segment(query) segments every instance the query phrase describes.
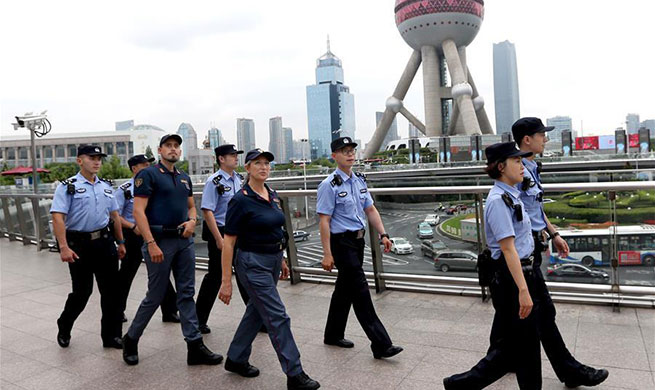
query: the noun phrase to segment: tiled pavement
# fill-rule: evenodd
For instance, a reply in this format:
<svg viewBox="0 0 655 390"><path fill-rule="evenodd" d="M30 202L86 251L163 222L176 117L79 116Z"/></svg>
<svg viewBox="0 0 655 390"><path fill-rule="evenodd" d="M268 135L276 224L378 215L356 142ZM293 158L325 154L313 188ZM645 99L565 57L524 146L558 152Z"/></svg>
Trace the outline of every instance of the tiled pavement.
<svg viewBox="0 0 655 390"><path fill-rule="evenodd" d="M96 289L86 309L75 324L70 348L62 349L56 345L56 321L71 287L67 267L59 261L57 253L37 252L34 247L1 239L0 244L1 297L0 304L1 389L5 390L24 389L285 389L285 379L268 338L260 333L254 344L251 362L263 372L258 378L246 379L227 373L222 366L206 367L187 367L185 358L186 348L178 325L161 323L158 311L140 341L140 365L131 368L124 364L119 350L102 349L99 333L99 299ZM491 305L466 297L398 292L374 295L375 305L394 342L405 347L405 351L394 359L378 361L373 359L362 331L352 313L346 335L356 343L355 349L343 350L322 345L322 334L332 286L304 283L294 286L282 281L280 291L292 320L293 333L299 346L306 371L327 389L440 389L442 377L467 369L481 358L486 348L493 311ZM558 323L568 345L576 357L584 363L608 368L611 375L601 389L655 389L655 310L623 308L620 313L613 313L609 307L558 304ZM229 307L217 302L210 319L211 333L204 338L211 349L224 354L245 307L237 296ZM142 266L134 283L126 315L131 318L145 292L146 281L145 266ZM563 389L545 358L543 362L544 389ZM508 375L489 388L496 389L517 389L515 377Z"/></svg>

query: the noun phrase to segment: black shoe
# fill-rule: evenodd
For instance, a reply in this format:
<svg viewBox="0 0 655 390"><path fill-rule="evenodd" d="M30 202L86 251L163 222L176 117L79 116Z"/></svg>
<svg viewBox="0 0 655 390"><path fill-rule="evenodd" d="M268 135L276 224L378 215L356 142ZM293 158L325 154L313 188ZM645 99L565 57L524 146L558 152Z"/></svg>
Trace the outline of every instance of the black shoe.
<svg viewBox="0 0 655 390"><path fill-rule="evenodd" d="M249 364L248 362L244 363L238 363L234 362L227 358L224 366L225 370L235 373L243 377L251 378L253 377L257 377L260 373L259 369Z"/></svg>
<svg viewBox="0 0 655 390"><path fill-rule="evenodd" d="M187 342L187 347L188 351L187 358L187 365L217 365L221 363L223 359L222 355L214 353L207 348L204 344L202 338L197 340Z"/></svg>
<svg viewBox="0 0 655 390"><path fill-rule="evenodd" d="M138 364L138 341L131 338L126 334L122 337L123 349L123 360L129 365L134 365Z"/></svg>
<svg viewBox="0 0 655 390"><path fill-rule="evenodd" d="M347 339L344 338L339 340L334 341L328 340L324 340L324 344L328 345L335 346L342 348L353 348L355 344L351 341Z"/></svg>
<svg viewBox="0 0 655 390"><path fill-rule="evenodd" d="M166 314L162 316L162 322L180 323L180 319L178 314L176 313L169 313L171 314Z"/></svg>
<svg viewBox="0 0 655 390"><path fill-rule="evenodd" d="M572 378L565 380L565 386L572 388L583 386L596 386L601 383L605 381L609 375L609 372L605 369L600 369L598 370L588 366L583 365L581 368Z"/></svg>
<svg viewBox="0 0 655 390"><path fill-rule="evenodd" d="M64 334L60 332L57 335L57 342L61 348L66 348L69 346L71 337L70 334Z"/></svg>
<svg viewBox="0 0 655 390"><path fill-rule="evenodd" d="M320 388L320 383L312 379L303 371L299 374L294 376L287 376L287 390L314 390Z"/></svg>
<svg viewBox="0 0 655 390"><path fill-rule="evenodd" d="M209 325L204 324L203 325L199 325L199 330L201 334L207 334L211 333L211 331L210 327L207 326Z"/></svg>
<svg viewBox="0 0 655 390"><path fill-rule="evenodd" d="M381 351L376 350L372 348L374 358L377 359L385 358L389 358L394 356L403 351L403 347L397 346L392 345L386 349Z"/></svg>
<svg viewBox="0 0 655 390"><path fill-rule="evenodd" d="M128 322L128 320L124 313L122 315L122 322L124 323Z"/></svg>
<svg viewBox="0 0 655 390"><path fill-rule="evenodd" d="M103 340L103 346L104 348L108 348L123 349L123 345L122 340L120 337L114 337L114 338Z"/></svg>
<svg viewBox="0 0 655 390"><path fill-rule="evenodd" d="M454 389L450 386L452 386L452 382L453 382L451 378L449 377L447 377L443 379L443 385L445 390L449 390Z"/></svg>

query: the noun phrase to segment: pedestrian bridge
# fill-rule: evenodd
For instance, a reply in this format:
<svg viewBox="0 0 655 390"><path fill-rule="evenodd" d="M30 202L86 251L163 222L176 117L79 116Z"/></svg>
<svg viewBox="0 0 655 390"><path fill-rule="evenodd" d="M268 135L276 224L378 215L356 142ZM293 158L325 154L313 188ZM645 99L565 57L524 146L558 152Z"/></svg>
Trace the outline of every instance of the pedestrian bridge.
<svg viewBox="0 0 655 390"><path fill-rule="evenodd" d="M73 330L70 348L62 349L56 343L56 322L70 289L70 279L66 265L61 263L57 253L38 251L36 246L24 246L22 242L2 239L0 243L0 352L1 388L5 390L28 389L68 390L119 389L284 389L286 380L267 336L259 333L253 345L252 364L261 369L261 375L253 379L242 378L226 372L222 366L186 366L186 347L178 324L162 323L158 312L153 318L140 342L140 364L132 367L125 365L119 350L102 348L100 337L100 308L97 288ZM491 304L482 302L480 298L454 295L441 295L389 290L373 295L377 311L395 343L404 347L405 351L391 360L374 360L367 341L352 312L346 334L356 344L354 349L346 350L322 345L322 339L332 286L327 284L281 282L279 289L292 321L292 329L300 350L305 370L322 384L322 389L440 389L442 377L469 369L486 351L493 312ZM569 348L576 358L586 364L609 369L610 377L598 389L655 389L655 309L585 305L558 302L558 325ZM233 299L230 307L217 302L209 321L212 333L205 336L205 342L214 351L225 354L244 309L241 299ZM126 314L130 321L146 291L146 270L142 266L133 284ZM542 358L544 389L565 389L556 377L544 354ZM489 389L517 389L515 378L510 373ZM202 277L204 271L198 270L197 281Z"/></svg>

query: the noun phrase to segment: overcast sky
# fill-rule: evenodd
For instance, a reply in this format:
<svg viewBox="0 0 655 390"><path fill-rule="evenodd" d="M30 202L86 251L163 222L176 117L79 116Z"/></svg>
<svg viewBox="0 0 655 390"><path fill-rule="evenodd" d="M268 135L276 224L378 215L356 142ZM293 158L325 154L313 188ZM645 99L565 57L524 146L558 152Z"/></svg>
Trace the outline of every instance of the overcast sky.
<svg viewBox="0 0 655 390"><path fill-rule="evenodd" d="M135 1L51 1L24 0L2 2L0 9L0 134L15 135L11 125L14 115L47 109L55 133L104 131L113 130L115 121L133 119L138 124L152 124L174 133L181 122L191 122L202 140L211 123L222 130L226 140L236 142L236 117L255 119L258 147L268 147L268 118L282 115L284 125L294 129L294 139L307 136L306 85L314 84L316 59L326 51L326 35L330 35L333 52L344 61L345 80L355 97L357 127L355 136L367 143L375 128L375 110L382 111L411 53L394 26L393 0L341 0ZM572 116L575 130L583 124L585 134L608 134L624 123L627 112L639 113L642 120L655 118L655 37L653 20L655 2L651 0L600 1L580 0L486 0L485 20L477 37L468 50L469 67L484 99L491 122L494 126L492 44L508 39L516 45L522 116ZM423 120L422 80L420 71L405 101L407 109ZM399 119L399 134L407 135L407 121Z"/></svg>

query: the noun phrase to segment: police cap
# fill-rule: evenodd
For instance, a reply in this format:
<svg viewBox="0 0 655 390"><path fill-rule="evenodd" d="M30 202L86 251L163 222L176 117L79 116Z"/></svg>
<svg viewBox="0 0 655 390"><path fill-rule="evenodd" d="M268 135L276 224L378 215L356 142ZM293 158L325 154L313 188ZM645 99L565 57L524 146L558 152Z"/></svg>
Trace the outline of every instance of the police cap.
<svg viewBox="0 0 655 390"><path fill-rule="evenodd" d="M497 143L489 146L485 149L485 153L487 158L487 165L498 161L502 161L507 159L507 158L519 156L522 157L527 157L532 156L533 152L525 152L520 150L517 146L515 142L506 142L502 143Z"/></svg>
<svg viewBox="0 0 655 390"><path fill-rule="evenodd" d="M229 154L241 154L245 152L241 150L237 150L237 148L232 144L224 144L226 145L221 145L215 148L214 150L217 157L219 156L223 156Z"/></svg>
<svg viewBox="0 0 655 390"><path fill-rule="evenodd" d="M338 150L347 146L351 146L356 147L358 144L352 141L353 140L349 137L341 137L331 142L331 151L334 152L338 151Z"/></svg>
<svg viewBox="0 0 655 390"><path fill-rule="evenodd" d="M167 134L162 137L159 144L160 147L170 139L173 139L176 140L181 146L182 142L182 137L177 134Z"/></svg>
<svg viewBox="0 0 655 390"><path fill-rule="evenodd" d="M80 145L77 150L77 157L82 156L80 155L97 156L106 157L107 155L103 153L102 152L101 147L97 145Z"/></svg>
<svg viewBox="0 0 655 390"><path fill-rule="evenodd" d="M515 141L518 142L525 136L531 136L537 133L542 132L546 132L551 131L556 127L552 126L544 126L543 122L539 118L533 117L525 117L517 120L512 126L512 133Z"/></svg>
<svg viewBox="0 0 655 390"><path fill-rule="evenodd" d="M154 157L147 158L144 154L139 154L132 157L128 160L128 166L131 168L139 164L148 162L151 163L155 161Z"/></svg>
<svg viewBox="0 0 655 390"><path fill-rule="evenodd" d="M252 160L256 159L262 155L267 158L269 162L274 160L274 155L271 153L263 150L259 148L251 150L246 154L245 161L246 164Z"/></svg>

